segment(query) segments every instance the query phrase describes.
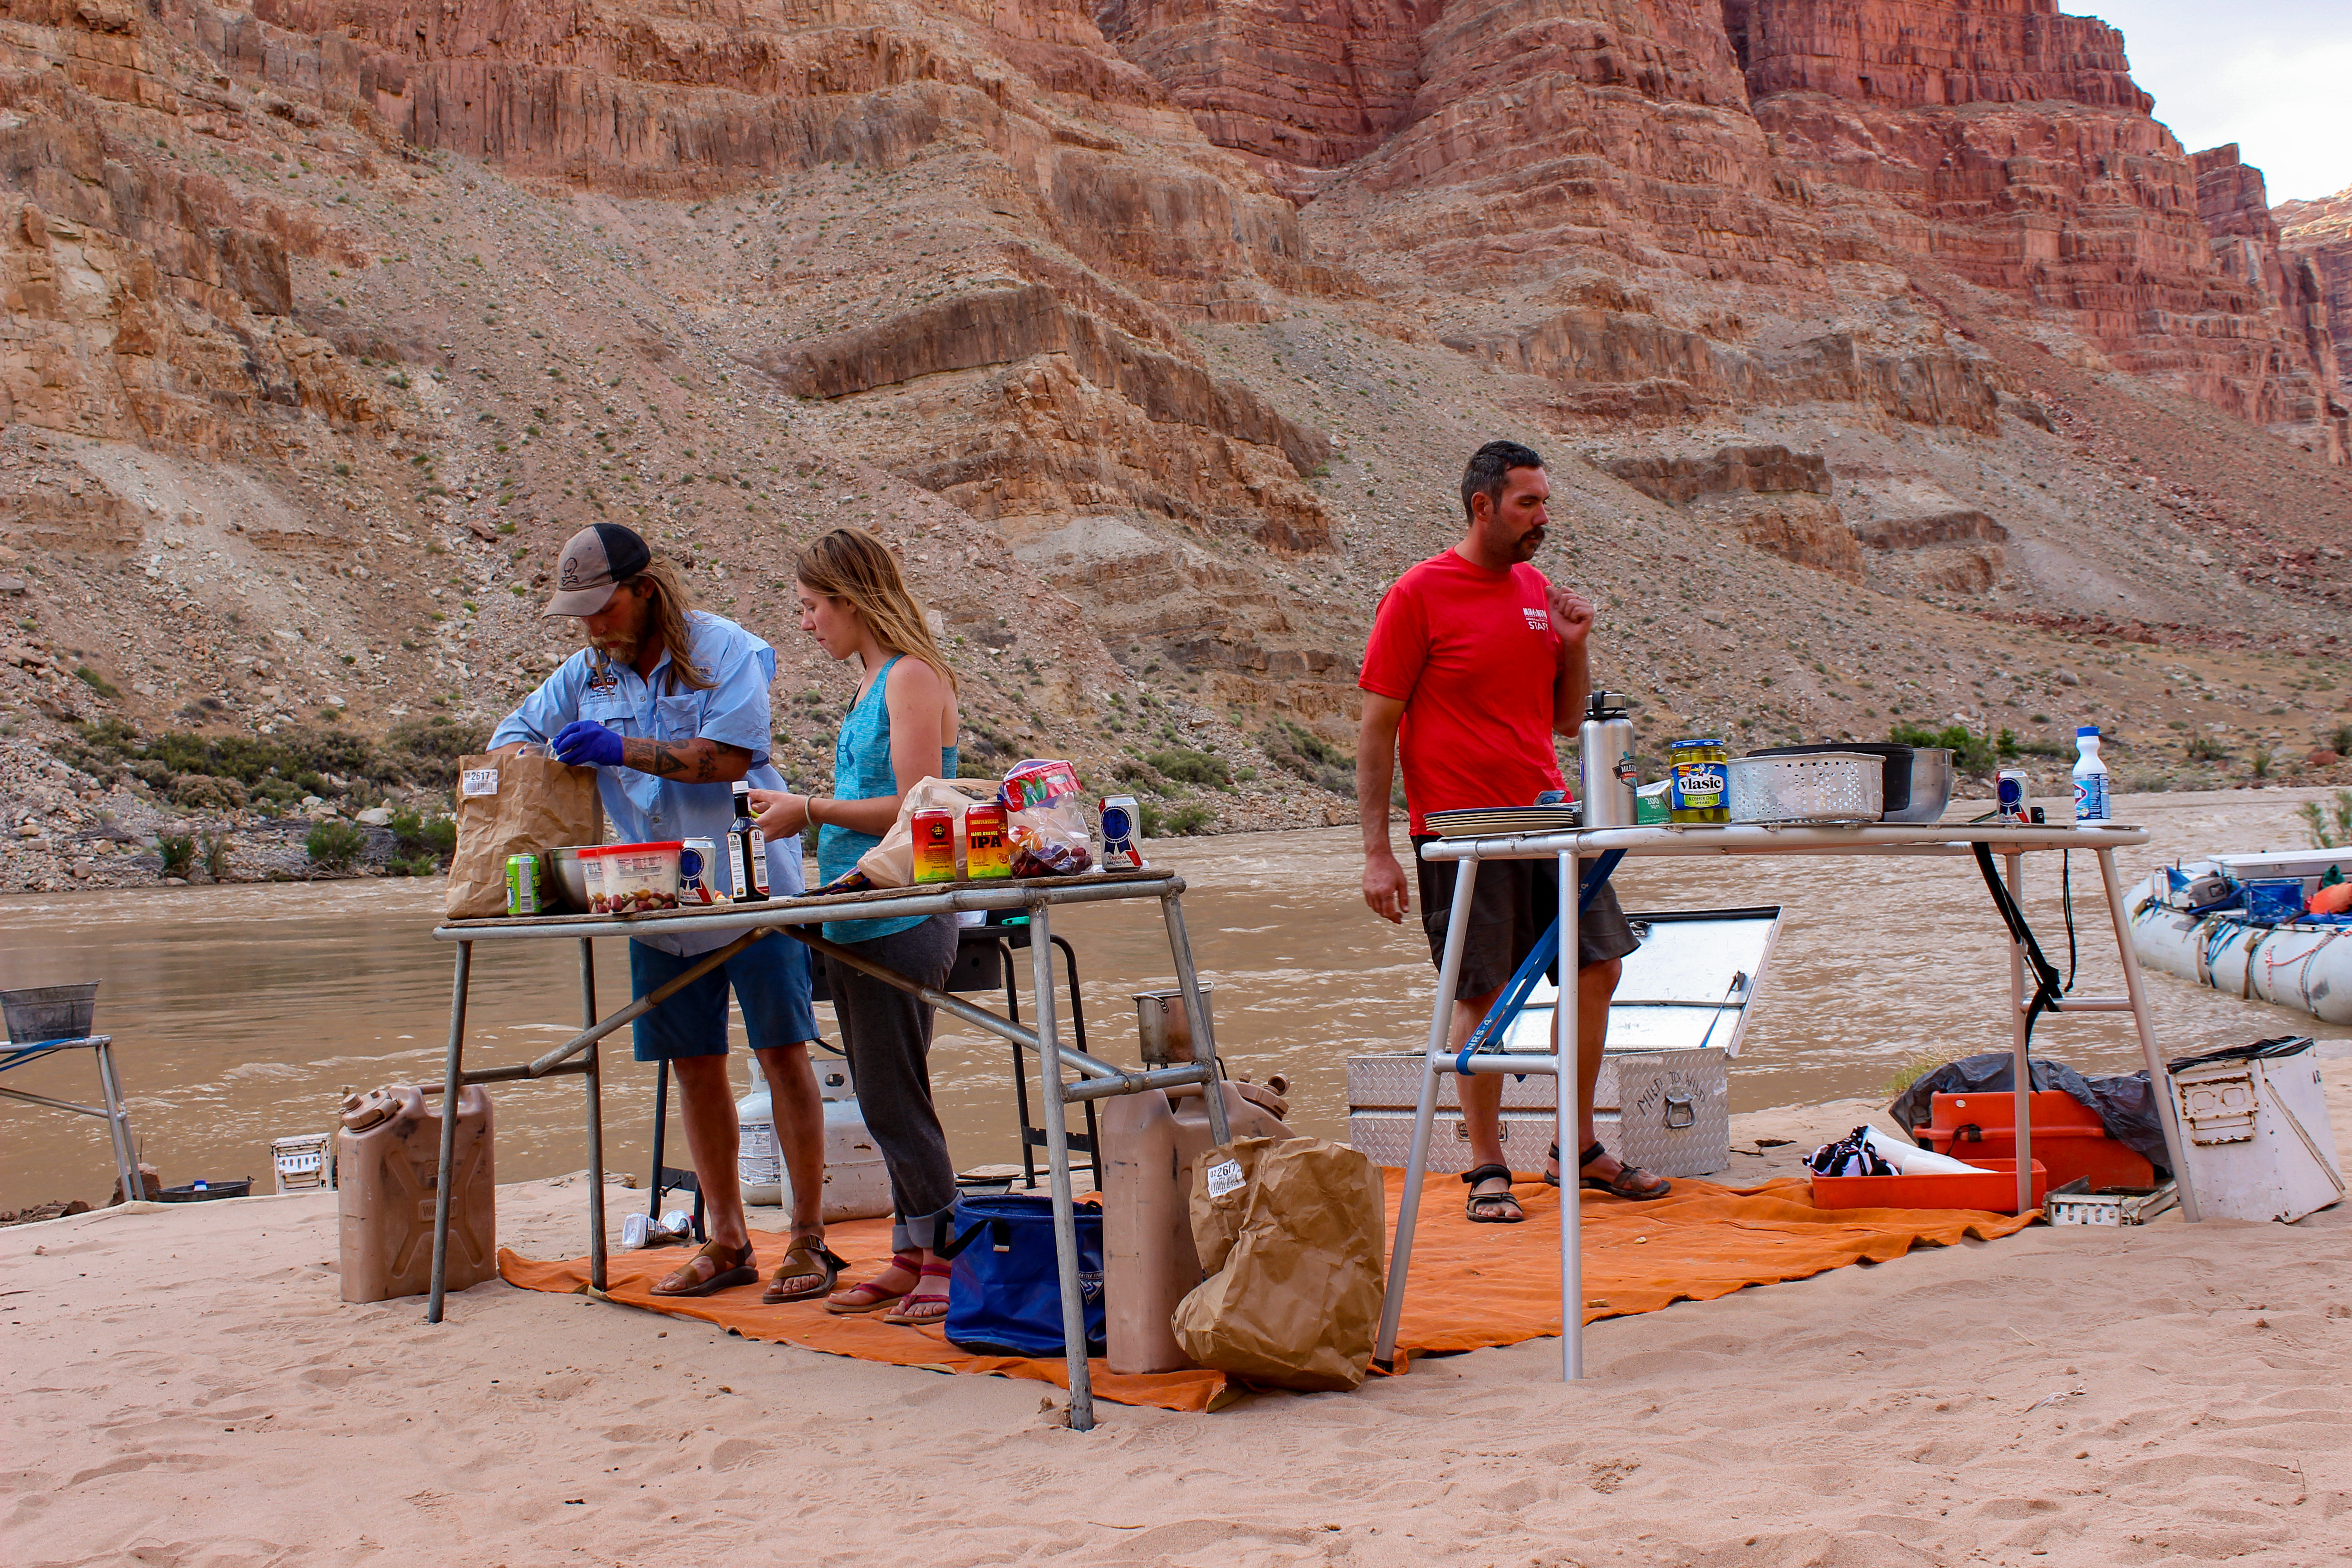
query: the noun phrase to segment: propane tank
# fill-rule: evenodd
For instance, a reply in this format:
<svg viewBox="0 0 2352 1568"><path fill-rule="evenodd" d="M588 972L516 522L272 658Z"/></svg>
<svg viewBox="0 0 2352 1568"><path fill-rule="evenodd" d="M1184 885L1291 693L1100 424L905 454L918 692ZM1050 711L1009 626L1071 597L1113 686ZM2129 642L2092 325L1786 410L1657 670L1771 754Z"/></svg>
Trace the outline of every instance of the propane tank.
<svg viewBox="0 0 2352 1568"><path fill-rule="evenodd" d="M1588 713L1580 729L1580 789L1582 809L1581 826L1586 828L1630 827L1636 824L1634 733L1629 716L1630 699L1622 693L1597 691L1590 695Z"/></svg>

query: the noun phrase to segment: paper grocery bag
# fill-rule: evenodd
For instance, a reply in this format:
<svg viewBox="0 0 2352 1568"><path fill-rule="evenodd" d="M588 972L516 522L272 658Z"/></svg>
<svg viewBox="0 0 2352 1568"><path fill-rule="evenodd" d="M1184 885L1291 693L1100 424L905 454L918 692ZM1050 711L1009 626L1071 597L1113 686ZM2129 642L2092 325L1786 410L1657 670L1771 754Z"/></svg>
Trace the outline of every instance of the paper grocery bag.
<svg viewBox="0 0 2352 1568"><path fill-rule="evenodd" d="M448 876L446 908L449 920L506 915L505 864L510 855L572 846L593 846L603 839L603 816L594 768L570 766L549 758L510 755L468 755L460 760L455 804L457 840Z"/></svg>
<svg viewBox="0 0 2352 1568"><path fill-rule="evenodd" d="M911 886L913 852L911 817L916 809L944 809L953 812L959 823L970 806L996 800L998 787L994 780L925 777L906 793L897 820L879 843L860 857L857 867L873 888L900 888ZM958 873L964 874L961 835L958 834Z"/></svg>
<svg viewBox="0 0 2352 1568"><path fill-rule="evenodd" d="M1383 1290L1385 1236L1383 1193L1379 1169L1361 1153L1322 1139L1241 1139L1198 1159L1192 1208L1194 1241L1208 1279L1182 1300L1172 1315L1171 1327L1181 1348L1199 1364L1262 1384L1303 1390L1351 1390L1365 1377L1375 1346Z"/></svg>

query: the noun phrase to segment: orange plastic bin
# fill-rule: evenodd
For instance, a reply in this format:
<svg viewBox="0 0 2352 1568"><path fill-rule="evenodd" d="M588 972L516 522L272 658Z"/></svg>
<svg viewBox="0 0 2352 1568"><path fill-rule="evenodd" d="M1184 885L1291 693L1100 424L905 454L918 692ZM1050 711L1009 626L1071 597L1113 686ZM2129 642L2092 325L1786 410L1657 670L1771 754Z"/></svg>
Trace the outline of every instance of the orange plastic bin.
<svg viewBox="0 0 2352 1568"><path fill-rule="evenodd" d="M2108 1135L2097 1111L2063 1091L2033 1091L2031 1107L2032 1146L2036 1163L2047 1166L2053 1186L2085 1177L2093 1190L2113 1187L2148 1188L2156 1184L2151 1163ZM2016 1158L2014 1095L1998 1090L1933 1096L1930 1124L1916 1132L1922 1146L1969 1162Z"/></svg>
<svg viewBox="0 0 2352 1568"><path fill-rule="evenodd" d="M1964 1159L1980 1173L1877 1176L1811 1177L1814 1205L1826 1209L1962 1209L2007 1214L2017 1214L2015 1159ZM2050 1174L2042 1161L2036 1159L2032 1163L2033 1207L2040 1207L2050 1185Z"/></svg>

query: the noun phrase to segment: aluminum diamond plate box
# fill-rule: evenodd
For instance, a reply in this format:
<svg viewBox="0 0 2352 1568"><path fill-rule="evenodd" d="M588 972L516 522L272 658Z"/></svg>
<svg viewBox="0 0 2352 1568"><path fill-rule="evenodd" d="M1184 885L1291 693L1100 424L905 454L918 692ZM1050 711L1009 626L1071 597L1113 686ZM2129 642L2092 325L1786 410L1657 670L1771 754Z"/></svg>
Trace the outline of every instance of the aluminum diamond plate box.
<svg viewBox="0 0 2352 1568"><path fill-rule="evenodd" d="M1595 1095L1596 1131L1613 1153L1665 1176L1698 1176L1723 1171L1729 1164L1727 1056L1718 1047L1674 1051L1611 1053L1605 1058ZM1352 1145L1380 1164L1403 1166L1409 1154L1422 1058L1415 1055L1349 1058L1350 1134ZM1504 1077L1503 1145L1506 1158L1515 1170L1539 1171L1548 1153L1554 1122L1553 1079L1531 1074L1525 1080ZM1459 1119L1456 1075L1438 1074L1439 1095L1429 1170L1442 1173L1467 1169L1468 1139Z"/></svg>

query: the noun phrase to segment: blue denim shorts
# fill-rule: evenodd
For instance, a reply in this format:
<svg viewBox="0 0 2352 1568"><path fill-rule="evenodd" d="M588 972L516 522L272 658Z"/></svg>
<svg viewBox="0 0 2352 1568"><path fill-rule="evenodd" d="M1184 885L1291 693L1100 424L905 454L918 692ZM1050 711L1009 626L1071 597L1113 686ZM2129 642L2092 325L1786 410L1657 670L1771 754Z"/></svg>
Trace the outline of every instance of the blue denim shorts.
<svg viewBox="0 0 2352 1568"><path fill-rule="evenodd" d="M731 985L752 1049L772 1049L819 1037L811 998L811 973L808 949L780 931L761 939L677 992L632 1024L635 1058L640 1063L729 1053L728 998ZM701 962L708 954L680 957L632 940L628 944L633 997L642 997Z"/></svg>

